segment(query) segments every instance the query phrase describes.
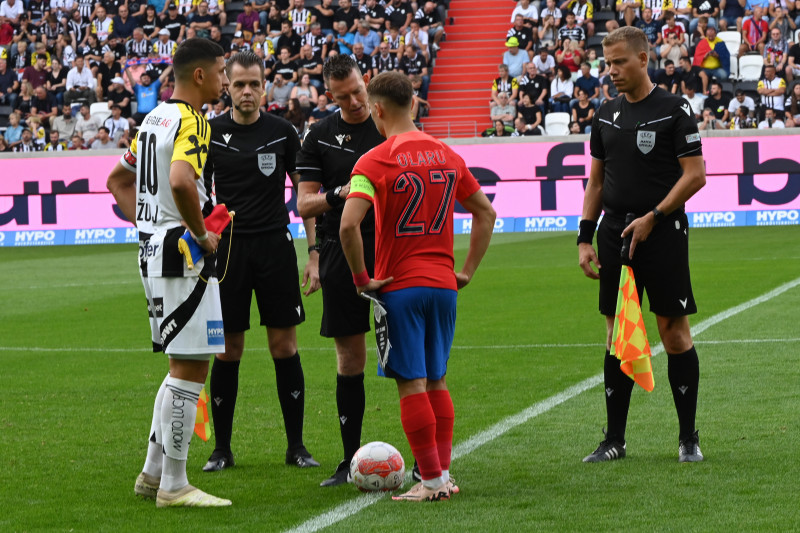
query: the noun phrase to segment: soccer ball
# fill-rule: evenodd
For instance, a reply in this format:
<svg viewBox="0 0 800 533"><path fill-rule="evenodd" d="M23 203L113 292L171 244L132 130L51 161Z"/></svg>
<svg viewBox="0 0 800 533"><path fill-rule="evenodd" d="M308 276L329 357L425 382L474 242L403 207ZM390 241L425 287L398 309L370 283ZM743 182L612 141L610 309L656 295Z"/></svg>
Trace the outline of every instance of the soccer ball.
<svg viewBox="0 0 800 533"><path fill-rule="evenodd" d="M404 461L399 451L391 445L384 442L375 441L362 446L354 455L350 464L350 472L354 483L362 492L391 491L400 487L403 482L405 470Z"/></svg>

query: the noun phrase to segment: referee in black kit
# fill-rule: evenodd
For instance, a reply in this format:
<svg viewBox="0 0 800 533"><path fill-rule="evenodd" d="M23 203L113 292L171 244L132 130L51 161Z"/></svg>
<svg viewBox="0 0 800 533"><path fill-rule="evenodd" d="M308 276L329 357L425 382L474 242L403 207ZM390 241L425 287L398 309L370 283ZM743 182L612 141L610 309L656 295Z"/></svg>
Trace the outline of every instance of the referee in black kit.
<svg viewBox="0 0 800 533"><path fill-rule="evenodd" d="M690 280L688 256L688 222L683 206L705 183L705 171L697 125L688 102L659 88L651 82L647 73L649 43L644 33L633 27L624 27L611 32L602 42L606 64L610 66L610 77L621 95L603 104L593 119L590 144L592 164L585 195L578 240L580 266L587 277L600 280L599 310L606 317L607 331L604 374L608 430L604 441L583 462L598 462L626 457L625 431L633 380L620 371L620 363L610 352L621 265L620 254L623 237L631 235L630 257L640 295L647 294L651 311L655 313L660 337L668 356L668 375L679 420L679 462L691 462L703 460L695 424L699 376L698 358L691 337L688 315L697 312ZM598 255L592 247L592 240L601 209L605 213L598 229ZM627 213L634 213L637 217L627 228L624 221Z"/></svg>
<svg viewBox="0 0 800 533"><path fill-rule="evenodd" d="M365 406L364 371L366 360L365 334L370 328L370 307L368 301L358 296L339 239L339 229L342 211L349 188L350 174L357 160L365 153L385 140L378 131L370 115L366 89L369 73L362 74L356 62L349 55L337 55L328 60L323 69L328 98L340 107L340 111L314 124L306 136L297 161L297 170L301 174L298 192L298 211L302 217L321 217L317 232L319 247L319 272L323 296L323 313L320 335L334 338L337 358L337 377L336 398L344 456L333 475L320 486L335 486L348 482L350 460L360 446L362 423ZM372 277L374 265L374 215L371 209L361 224L367 270Z"/></svg>
<svg viewBox="0 0 800 533"><path fill-rule="evenodd" d="M297 349L296 326L305 320L298 279L297 258L291 234L287 228L289 218L285 203L285 184L287 171L296 187L299 176L295 171L296 154L301 147L297 132L289 122L258 110L263 91L264 69L262 60L252 52L246 51L235 55L228 61L227 70L233 107L231 111L212 120L210 149L204 174L207 190L215 190L216 201L235 211L233 237L229 225L221 239L217 257L225 338L225 353L216 355L211 372L210 391L215 437L215 448L203 471L218 471L235 465L230 443L238 386L239 367L244 348L245 332L250 326L251 296L255 293L262 325L266 326L269 350L275 366L277 387L288 442L285 463L305 467L320 466L303 445L303 427L305 392L304 375ZM306 265L302 281L309 294L318 289L317 259L314 253ZM305 223L309 244L315 241L313 219Z"/></svg>

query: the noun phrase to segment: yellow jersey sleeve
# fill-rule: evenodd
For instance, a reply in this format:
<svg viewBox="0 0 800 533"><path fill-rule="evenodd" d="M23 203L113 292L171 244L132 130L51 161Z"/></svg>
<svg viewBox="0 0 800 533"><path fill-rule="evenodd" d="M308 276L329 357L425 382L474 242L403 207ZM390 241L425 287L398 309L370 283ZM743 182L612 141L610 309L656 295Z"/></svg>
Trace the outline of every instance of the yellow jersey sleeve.
<svg viewBox="0 0 800 533"><path fill-rule="evenodd" d="M196 174L195 179L201 179L207 158L210 139L210 128L208 122L200 114L187 104L180 103L179 107L181 114L181 123L175 140L173 154L171 162L180 161L185 161L192 165Z"/></svg>

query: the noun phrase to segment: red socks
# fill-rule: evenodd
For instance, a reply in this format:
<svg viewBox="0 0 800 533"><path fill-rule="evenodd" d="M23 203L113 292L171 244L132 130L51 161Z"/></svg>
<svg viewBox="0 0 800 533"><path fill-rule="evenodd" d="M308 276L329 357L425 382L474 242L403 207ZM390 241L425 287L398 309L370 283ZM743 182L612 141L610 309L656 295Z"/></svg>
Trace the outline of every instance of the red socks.
<svg viewBox="0 0 800 533"><path fill-rule="evenodd" d="M417 461L423 481L433 479L441 476L441 466L436 442L437 432L437 421L427 393L416 393L400 399L401 421L413 454Z"/></svg>
<svg viewBox="0 0 800 533"><path fill-rule="evenodd" d="M448 390L433 390L427 392L428 398L435 415L436 425L435 439L438 450L439 459L442 470L449 470L451 461L452 444L454 420L454 409L451 397Z"/></svg>

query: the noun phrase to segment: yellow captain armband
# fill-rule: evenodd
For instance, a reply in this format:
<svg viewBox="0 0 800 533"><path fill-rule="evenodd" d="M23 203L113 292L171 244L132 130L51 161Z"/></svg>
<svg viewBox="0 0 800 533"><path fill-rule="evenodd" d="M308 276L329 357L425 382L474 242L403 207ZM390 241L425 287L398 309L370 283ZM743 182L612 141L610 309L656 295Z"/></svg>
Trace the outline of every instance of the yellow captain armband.
<svg viewBox="0 0 800 533"><path fill-rule="evenodd" d="M348 196L357 194L363 197L365 196L372 200L374 199L375 191L374 186L365 175L356 175L351 178L350 187L350 192Z"/></svg>

